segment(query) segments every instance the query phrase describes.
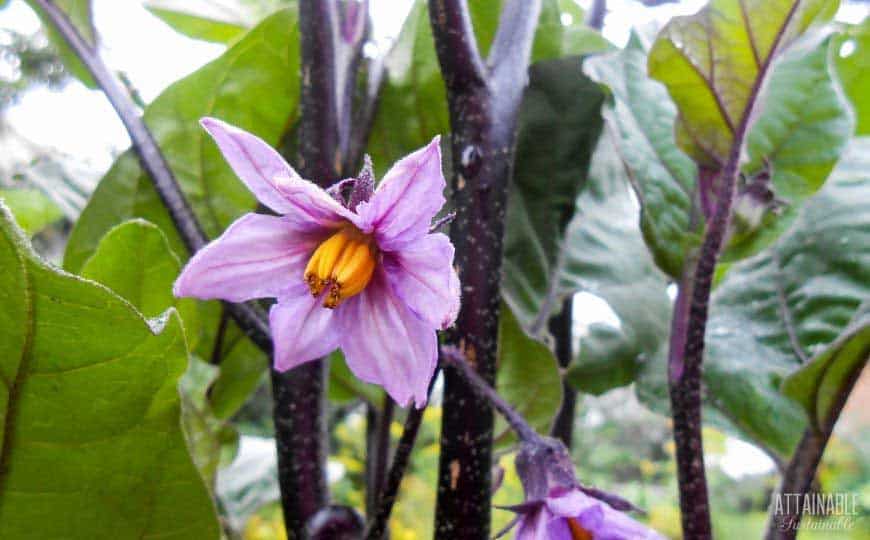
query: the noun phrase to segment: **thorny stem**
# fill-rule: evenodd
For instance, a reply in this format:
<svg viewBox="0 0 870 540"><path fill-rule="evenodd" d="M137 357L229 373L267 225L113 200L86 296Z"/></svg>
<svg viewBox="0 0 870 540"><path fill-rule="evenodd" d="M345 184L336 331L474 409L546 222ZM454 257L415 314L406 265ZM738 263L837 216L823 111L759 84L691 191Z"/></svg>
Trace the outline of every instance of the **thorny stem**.
<svg viewBox="0 0 870 540"><path fill-rule="evenodd" d="M709 218L701 246L693 265L687 264L679 287L672 325L669 377L683 534L685 540L705 540L713 537L703 455L701 408L702 404L702 365L710 296L716 265L729 225L743 147L755 104L778 47L800 2L795 2L786 16L774 39L767 57L760 67L735 131L727 159L721 173L713 215Z"/></svg>
<svg viewBox="0 0 870 540"><path fill-rule="evenodd" d="M34 0L90 73L108 99L127 130L142 167L152 181L182 240L190 252L196 252L208 242L195 216L152 134L139 115L137 108L130 96L106 66L96 48L86 41L61 9L51 0ZM242 331L265 352L271 353L272 344L267 322L260 312L249 304L224 304Z"/></svg>
<svg viewBox="0 0 870 540"><path fill-rule="evenodd" d="M527 68L541 0L507 0L503 5L499 24L487 64L480 57L466 0L429 0L429 13L438 59L446 86L452 133L451 137L453 201L457 216L451 227L451 238L456 249L456 263L463 288L462 306L455 328L448 333L448 342L459 347L482 378L489 384L494 382L500 298L500 280L507 187L512 168L518 111L527 81ZM493 415L486 403L456 370L447 370L445 374L438 495L436 510L436 539L488 538L490 522Z"/></svg>

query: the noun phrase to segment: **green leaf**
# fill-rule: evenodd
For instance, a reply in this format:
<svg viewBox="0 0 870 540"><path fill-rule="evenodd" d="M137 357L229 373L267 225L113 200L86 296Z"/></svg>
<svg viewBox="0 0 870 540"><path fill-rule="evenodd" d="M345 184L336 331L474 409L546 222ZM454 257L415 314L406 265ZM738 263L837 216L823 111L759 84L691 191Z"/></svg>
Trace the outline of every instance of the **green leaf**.
<svg viewBox="0 0 870 540"><path fill-rule="evenodd" d="M383 392L378 386L364 382L358 378L352 373L347 365L342 351L336 350L329 357L329 374L328 395L330 402L347 403L358 399L362 399L379 408L383 400Z"/></svg>
<svg viewBox="0 0 870 540"><path fill-rule="evenodd" d="M870 313L865 312L861 317L841 334L838 339L798 371L788 377L783 384L783 392L803 406L812 422L818 426L832 426L836 420L834 408L838 403L841 407L870 357Z"/></svg>
<svg viewBox="0 0 870 540"><path fill-rule="evenodd" d="M870 30L870 19L865 19L860 25L848 26L844 32L836 41L836 66L843 87L852 104L857 116L856 135L870 135L870 74Z"/></svg>
<svg viewBox="0 0 870 540"><path fill-rule="evenodd" d="M600 133L602 123L600 111L604 96L600 88L582 74L580 58L573 57L536 63L529 70L530 81L520 109L515 168L510 188L505 243L504 275L502 294L525 330L535 337L545 333L547 320L564 291L558 289L565 230L574 213L576 199L585 182L593 149Z"/></svg>
<svg viewBox="0 0 870 540"><path fill-rule="evenodd" d="M679 144L699 163L718 169L727 161L735 136L749 121L754 98L759 92L766 68L780 52L815 23L830 20L837 8L839 2L830 0L713 0L695 15L674 18L664 27L650 50L648 66L650 76L666 85L680 113L677 129Z"/></svg>
<svg viewBox="0 0 870 540"><path fill-rule="evenodd" d="M82 62L69 46L47 17L44 11L32 0L27 0L28 5L36 12L42 22L49 40L56 49L61 60L68 71L88 87L93 89L97 87L96 83L90 73ZM83 38L92 45L97 45L97 36L93 21L91 0L55 0L54 2L66 15Z"/></svg>
<svg viewBox="0 0 870 540"><path fill-rule="evenodd" d="M822 191L808 201L792 229L762 254L733 266L713 294L707 330L707 350L705 360L705 381L711 396L711 403L746 434L784 456L789 456L805 424L805 416L798 406L780 392L780 383L801 365L799 349L807 356L818 358L811 365L823 365L829 357L848 357L837 352L838 336L843 335L863 301L870 295L870 138L852 143ZM798 376L803 382L788 393L800 401L807 398L799 396L810 375Z"/></svg>
<svg viewBox="0 0 870 540"><path fill-rule="evenodd" d="M826 350L846 329L863 300L870 297L870 163L870 138L852 143L825 187L809 201L792 229L773 247L759 257L733 267L714 293L708 332L712 346L706 364L706 383L732 389L747 384L755 387L759 397L748 400L739 395L730 400L714 387L724 408L744 425L755 426L751 433L756 437L797 437L795 414L781 403L783 398L770 395L783 378L801 364L796 345L807 355L824 359ZM728 344L738 339L752 346L755 351L736 352ZM789 324L794 338L789 337Z"/></svg>
<svg viewBox="0 0 870 540"><path fill-rule="evenodd" d="M0 189L0 198L10 209L20 227L30 236L37 234L48 226L62 218L63 214L56 204L38 189Z"/></svg>
<svg viewBox="0 0 870 540"><path fill-rule="evenodd" d="M155 317L170 307L178 307L187 328L195 328L196 302L190 299L177 300L172 293L172 286L180 271L180 262L171 249L165 236L157 226L141 219L133 219L113 228L103 237L94 253L85 263L80 272L81 276L101 283L129 302L146 317Z"/></svg>
<svg viewBox="0 0 870 540"><path fill-rule="evenodd" d="M145 120L152 130L183 191L209 237L215 237L231 222L255 206L254 198L234 174L198 122L202 116L215 116L256 134L271 144L276 144L295 114L299 91L298 71L299 67L298 33L295 10L283 10L267 18L216 60L169 87L145 110ZM136 217L144 218L160 227L170 240L173 251L186 259L186 253L149 179L141 170L131 150L120 157L100 183L71 234L64 261L66 270L78 271L106 231L121 222Z"/></svg>
<svg viewBox="0 0 870 540"><path fill-rule="evenodd" d="M575 361L565 374L566 382L579 391L594 395L600 395L614 388L625 386L634 381L642 365L641 350L636 347L636 343L620 329L601 323L590 324L587 334L581 337L581 349Z"/></svg>
<svg viewBox="0 0 870 540"><path fill-rule="evenodd" d="M220 363L220 374L211 389L209 399L212 410L217 417L226 421L235 415L263 380L269 366L269 358L246 337L232 321L227 326Z"/></svg>
<svg viewBox="0 0 870 540"><path fill-rule="evenodd" d="M533 44L531 59L533 63L543 60L555 59L560 57L586 55L616 48L598 32L585 24L585 12L572 0L543 0ZM562 18L564 14L570 17L570 24L563 24Z"/></svg>
<svg viewBox="0 0 870 540"><path fill-rule="evenodd" d="M607 50L614 47L601 34L585 25L585 14L582 8L572 0L543 0L533 43L531 58L533 63L543 60L555 59L566 56L583 55ZM484 58L488 55L497 30L503 3L501 0L470 0L469 9L480 52ZM564 25L562 19L563 13L571 17L570 24Z"/></svg>
<svg viewBox="0 0 870 540"><path fill-rule="evenodd" d="M165 236L157 226L137 218L111 229L100 242L94 254L83 266L81 276L101 283L129 302L141 313L147 317L158 315L170 307L178 309L184 323L188 344L191 350L200 334L200 309L207 310L211 304L188 299L176 299L172 293L172 286L180 271L180 263L170 248ZM194 356L180 383L182 406L182 422L194 461L208 486L212 487L223 444L234 442L235 432L214 415L206 401L206 392L218 376L219 370Z"/></svg>
<svg viewBox="0 0 870 540"><path fill-rule="evenodd" d="M771 172L770 188L777 203L754 203L748 196L738 197L730 240L722 258L723 262L732 262L761 251L790 226L804 201L821 187L833 167L851 132L851 121L845 104L830 74L828 41L804 40L792 47L775 66L747 140L746 151L750 159L743 167L747 180L741 182L741 190L762 171ZM614 94L614 103L604 114L617 135L619 151L629 171L642 206L642 226L646 240L660 268L676 278L682 274L685 256L698 246L703 222L696 187L697 169L678 148L673 133L676 112L663 87L643 75L644 55L639 39L634 37L623 52L590 59L586 68L594 78L609 85Z"/></svg>
<svg viewBox="0 0 870 540"><path fill-rule="evenodd" d="M236 0L222 0L218 2L199 0L150 0L145 3L145 7L152 13L181 34L196 39L225 44L233 42L253 25L247 7Z"/></svg>
<svg viewBox="0 0 870 540"><path fill-rule="evenodd" d="M645 240L658 266L669 275L676 277L681 275L685 253L700 243L700 237L692 225L693 202L697 167L677 146L674 135L674 126L677 112L664 87L646 76L646 54L636 33L622 51L589 58L583 66L593 79L608 86L613 94L613 101L604 111L605 118L615 138L616 149L623 162L641 205L641 226Z"/></svg>
<svg viewBox="0 0 870 540"><path fill-rule="evenodd" d="M821 188L843 151L852 133L853 122L846 103L831 73L832 42L831 38L822 40L805 39L796 43L781 57L767 83L768 89L762 100L760 113L749 134L746 145L749 159L741 168L750 177L767 169L771 174L770 185L777 200L776 208L766 208L763 214L747 206L739 196L735 208L732 234L722 260L728 262L757 253L773 241L792 224L805 200Z"/></svg>
<svg viewBox="0 0 870 540"><path fill-rule="evenodd" d="M377 112L369 139L367 150L372 156L379 177L383 174L390 165L402 157L428 143L436 135L450 132L445 90L434 46L426 3L421 0L416 0L396 42L385 60L386 72Z"/></svg>
<svg viewBox="0 0 870 540"><path fill-rule="evenodd" d="M601 33L589 27L586 23L586 13L572 0L559 0L559 5L562 13L571 17L571 23L564 28L562 34L562 43L561 54L566 55L584 55L612 50L617 48L603 37Z"/></svg>
<svg viewBox="0 0 870 540"><path fill-rule="evenodd" d="M183 190L209 235L215 236L235 218L254 207L255 200L234 174L197 122L204 115L216 116L257 134L271 143L277 143L295 113L298 97L298 34L294 9L276 12L249 32L219 58L169 88L146 109L145 119L152 128ZM150 180L141 170L132 151L128 151L118 159L100 183L72 232L65 255L64 267L77 272L94 251L103 235L117 224L132 218L143 218L158 226L166 236L173 252L186 259L188 254ZM210 393L211 408L220 419L228 419L238 410L261 381L268 365L265 355L246 339L233 322L226 329L221 352L221 372ZM205 358L212 357L215 333L220 320L220 306L215 302L199 302L200 323L198 334L191 328L188 336L197 344L196 353Z"/></svg>
<svg viewBox="0 0 870 540"><path fill-rule="evenodd" d="M219 533L215 512L205 487L189 455L179 421L180 407L177 383L187 364L187 351L179 318L171 309L159 319L147 321L130 304L95 283L59 271L39 259L15 225L7 209L0 204L0 296L2 303L0 322L0 368L7 383L0 392L0 412L5 428L0 444L4 466L0 479L0 537L26 539L61 538L128 539L148 537L177 538L217 538Z"/></svg>
<svg viewBox="0 0 870 540"><path fill-rule="evenodd" d="M181 379L179 385L182 398L182 422L190 449L191 456L209 488L213 492L215 488L216 474L219 466L231 462L238 443L238 433L232 426L214 415L206 396L209 389L217 378L220 369L194 356L190 361L189 367Z"/></svg>
<svg viewBox="0 0 870 540"><path fill-rule="evenodd" d="M546 345L530 337L525 333L507 305L502 304L500 317L496 389L539 433L547 433L562 401L562 385L558 366L554 355ZM512 431L502 419L497 418L494 440L496 445L503 447L516 442L516 438Z"/></svg>
<svg viewBox="0 0 870 540"><path fill-rule="evenodd" d="M577 200L577 212L567 229L561 287L565 291L584 291L595 295L606 301L619 319L620 327L615 328L602 324L591 325L588 336L581 336L579 351L567 374L567 380L579 390L596 394L631 383L645 360L650 358L664 343L668 334L671 304L666 292L667 279L656 267L645 245L638 224L639 220L638 209L631 196L625 173L609 133L605 133L594 154L587 187Z"/></svg>

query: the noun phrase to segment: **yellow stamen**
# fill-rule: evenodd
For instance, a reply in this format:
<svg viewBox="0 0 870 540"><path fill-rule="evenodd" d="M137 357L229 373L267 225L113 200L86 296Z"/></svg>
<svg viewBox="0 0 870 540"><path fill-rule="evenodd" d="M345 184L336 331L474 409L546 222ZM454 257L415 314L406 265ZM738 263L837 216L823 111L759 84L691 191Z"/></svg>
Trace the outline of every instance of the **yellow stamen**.
<svg viewBox="0 0 870 540"><path fill-rule="evenodd" d="M593 540L591 533L581 526L579 522L574 518L568 518L567 522L571 535L572 540Z"/></svg>
<svg viewBox="0 0 870 540"><path fill-rule="evenodd" d="M353 227L348 226L333 234L316 249L305 270L304 278L313 296L319 296L328 285L329 291L324 303L324 307L335 308L345 299L355 295L362 291L370 281L376 267L377 251L372 239Z"/></svg>

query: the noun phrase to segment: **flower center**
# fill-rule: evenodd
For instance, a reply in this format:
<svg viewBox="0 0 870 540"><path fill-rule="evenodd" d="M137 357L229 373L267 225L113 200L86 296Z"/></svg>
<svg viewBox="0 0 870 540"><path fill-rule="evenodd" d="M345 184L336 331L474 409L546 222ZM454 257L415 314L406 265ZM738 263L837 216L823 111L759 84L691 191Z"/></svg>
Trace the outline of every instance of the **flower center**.
<svg viewBox="0 0 870 540"><path fill-rule="evenodd" d="M573 518L568 518L567 522L571 535L571 540L593 540L593 537L591 533L581 526L577 519Z"/></svg>
<svg viewBox="0 0 870 540"><path fill-rule="evenodd" d="M346 226L321 243L310 258L303 277L313 296L317 297L328 287L328 293L323 303L324 307L332 309L338 306L342 301L359 293L367 286L375 270L378 252L373 239L352 226Z"/></svg>

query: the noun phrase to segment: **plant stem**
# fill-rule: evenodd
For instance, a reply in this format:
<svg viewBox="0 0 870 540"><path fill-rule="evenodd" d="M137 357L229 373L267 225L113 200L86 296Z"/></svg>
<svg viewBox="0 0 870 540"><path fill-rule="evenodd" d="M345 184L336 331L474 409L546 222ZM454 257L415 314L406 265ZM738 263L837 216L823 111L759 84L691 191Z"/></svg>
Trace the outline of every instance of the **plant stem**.
<svg viewBox="0 0 870 540"><path fill-rule="evenodd" d="M832 405L829 416L822 426L809 426L806 430L783 474L782 482L777 493L781 495L799 496L797 501L802 501L804 496L811 491L817 471L827 444L834 430L837 420L864 368L863 364L857 366L849 376L846 383ZM777 514L775 505L772 501L765 540L795 540L802 516L799 507L800 503L788 505L786 513Z"/></svg>
<svg viewBox="0 0 870 540"><path fill-rule="evenodd" d="M396 447L392 463L383 488L378 497L377 511L371 521L364 537L368 540L381 540L384 536L392 509L399 491L400 485L409 461L424 414L426 408L419 408L411 407L408 411L402 433Z"/></svg>
<svg viewBox="0 0 870 540"><path fill-rule="evenodd" d="M586 23L589 27L599 31L603 28L604 20L607 10L607 4L606 0L594 0L587 14Z"/></svg>
<svg viewBox="0 0 870 540"><path fill-rule="evenodd" d="M224 339L229 319L227 308L223 305L221 312L210 359L209 361L212 365L219 366L223 358Z"/></svg>
<svg viewBox="0 0 870 540"><path fill-rule="evenodd" d="M363 33L356 35L348 42L340 28L347 13L342 13L338 0L300 0L299 5L299 22L301 41L301 82L298 168L304 177L316 179L322 187L327 187L345 174L342 167L350 142L352 88L355 81ZM326 477L326 461L328 450L325 391L329 364L321 359L304 364L285 373L272 372L276 442L278 449L279 483L288 538L301 539L305 537L307 521L329 502L329 495Z"/></svg>
<svg viewBox="0 0 870 540"><path fill-rule="evenodd" d="M794 2L777 32L767 56L759 68L733 136L728 155L722 168L712 216L708 219L701 246L694 259L689 258L680 283L672 322L669 361L669 377L683 534L685 540L705 540L713 537L703 455L701 407L702 403L702 366L711 289L717 261L729 226L745 139L762 86L784 35L800 3Z"/></svg>
<svg viewBox="0 0 870 540"><path fill-rule="evenodd" d="M329 502L326 475L326 453L325 389L328 372L323 360L304 364L292 370L281 373L271 368L273 400L273 416L275 427L278 462L278 477L285 523L289 539L303 540L308 520Z"/></svg>
<svg viewBox="0 0 870 540"><path fill-rule="evenodd" d="M468 360L458 348L448 345L441 347L442 364L456 369L463 379L472 387L474 391L484 398L488 405L501 414L522 441L526 442L539 440L540 436L516 410L500 396L497 392L472 366Z"/></svg>
<svg viewBox="0 0 870 540"><path fill-rule="evenodd" d="M507 0L503 5L499 24L487 64L480 58L466 0L429 0L429 14L438 58L446 87L452 132L451 136L453 201L457 216L451 227L451 238L456 250L456 263L463 288L462 306L454 329L448 333L448 342L459 347L485 382L494 383L500 298L500 280L507 187L513 161L518 111L527 79L527 67L540 7L540 0ZM435 539L487 538L489 534L491 500L490 485L493 418L491 410L465 379L453 370L446 370L445 378Z"/></svg>
<svg viewBox="0 0 870 540"><path fill-rule="evenodd" d="M360 160L363 156L370 132L373 126L379 106L381 90L386 76L386 69L384 58L378 57L368 62L367 69L367 78L365 90L360 106L356 112L350 136L349 150L350 154L345 162L345 170L354 171L361 166ZM356 161L349 161L355 157Z"/></svg>
<svg viewBox="0 0 870 540"><path fill-rule="evenodd" d="M572 331L573 319L572 313L573 309L573 297L568 297L563 302L561 311L550 319L549 325L550 331L555 340L555 351L557 360L561 368L566 368L570 363L573 357L572 347L573 343ZM574 421L577 398L577 391L562 378L563 399L551 429L550 435L561 440L566 447L570 449L572 445Z"/></svg>
<svg viewBox="0 0 870 540"><path fill-rule="evenodd" d="M670 394L676 455L683 534L686 539L702 539L711 538L712 532L703 453L701 407L701 362L672 361L669 365L670 373ZM685 355L689 324L689 305L691 285L685 281L679 285L671 329L671 359ZM693 326L705 328L706 316L699 320L696 315ZM679 365L679 375L675 376L675 368Z"/></svg>
<svg viewBox="0 0 870 540"><path fill-rule="evenodd" d="M134 103L130 96L107 67L96 49L84 39L63 11L51 0L34 0L87 69L107 98L128 132L141 166L153 183L156 191L167 210L183 242L190 252L196 252L208 242L195 216L152 134L140 116ZM256 309L247 304L224 304L242 331L265 352L271 353L272 344L267 322Z"/></svg>
<svg viewBox="0 0 870 540"><path fill-rule="evenodd" d="M395 402L385 393L382 407L379 411L373 404L366 403L367 423L366 436L366 516L370 518L374 513L383 485L387 470L387 463L390 451L390 428L394 414Z"/></svg>

